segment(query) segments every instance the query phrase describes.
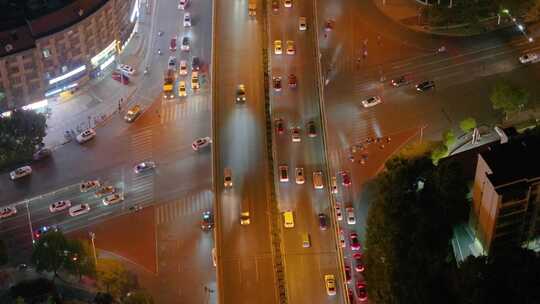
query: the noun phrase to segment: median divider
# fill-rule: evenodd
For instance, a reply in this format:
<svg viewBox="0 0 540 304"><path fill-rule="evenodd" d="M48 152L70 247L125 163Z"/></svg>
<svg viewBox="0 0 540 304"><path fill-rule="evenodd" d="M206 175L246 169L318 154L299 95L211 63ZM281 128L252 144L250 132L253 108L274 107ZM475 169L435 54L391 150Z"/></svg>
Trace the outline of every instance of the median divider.
<svg viewBox="0 0 540 304"><path fill-rule="evenodd" d="M268 220L270 231L270 235L272 255L272 262L274 266L277 291L278 303L283 304L288 303L288 297L286 279L286 271L285 267L281 225L279 220L280 214L278 207L274 179L274 166L275 152L273 148L274 134L272 126L270 95L270 60L269 51L267 47L269 40L268 6L270 5L267 0L262 0L262 11L261 18L263 23L262 30L262 39L263 45L262 49L263 67L264 94L265 108L266 132L266 139L267 149L269 182L267 187L269 195L267 200Z"/></svg>

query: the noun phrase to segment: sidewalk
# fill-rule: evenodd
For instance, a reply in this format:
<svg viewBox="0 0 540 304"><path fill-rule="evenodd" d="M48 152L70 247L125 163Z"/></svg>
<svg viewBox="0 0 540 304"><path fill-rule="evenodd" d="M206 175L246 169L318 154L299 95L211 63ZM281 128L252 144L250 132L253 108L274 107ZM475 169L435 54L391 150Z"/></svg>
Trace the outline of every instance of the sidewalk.
<svg viewBox="0 0 540 304"><path fill-rule="evenodd" d="M58 96L49 100L49 105L51 115L47 118L47 134L44 139L45 146L54 149L68 142L64 136L66 130L73 130L77 135L81 131L89 127L98 127L104 125L118 110L121 99L123 101L122 105L125 105L137 90L137 84L140 78L144 77L140 66L144 57L146 36L143 32L145 30L144 26L139 26L139 32L134 35L122 54L118 55L116 62L121 62L133 66L138 72L134 75L130 77L130 84L126 86L112 79L110 75L116 63L114 63L102 73L103 75L90 81L76 91L70 96Z"/></svg>

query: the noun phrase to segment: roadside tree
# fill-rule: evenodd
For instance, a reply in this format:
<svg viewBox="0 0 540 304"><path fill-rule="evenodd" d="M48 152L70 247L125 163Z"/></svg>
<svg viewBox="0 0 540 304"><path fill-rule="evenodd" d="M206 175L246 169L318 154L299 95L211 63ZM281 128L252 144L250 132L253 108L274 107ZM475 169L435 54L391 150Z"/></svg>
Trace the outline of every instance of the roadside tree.
<svg viewBox="0 0 540 304"><path fill-rule="evenodd" d="M495 110L501 110L504 114L507 119L509 114L525 108L528 103L530 94L522 88L513 85L506 81L499 81L494 87L492 91L490 99Z"/></svg>
<svg viewBox="0 0 540 304"><path fill-rule="evenodd" d="M478 126L475 119L471 117L467 117L469 118L466 118L460 122L460 128L464 133L468 133Z"/></svg>
<svg viewBox="0 0 540 304"><path fill-rule="evenodd" d="M452 294L448 288L450 267L447 260L452 229L452 225L461 219L463 205L467 188L458 168L451 164L442 164L436 168L428 157L409 159L395 157L386 163L386 170L378 176L375 182L375 196L368 212L365 259L366 265L366 278L368 282L368 293L375 303L453 303Z"/></svg>
<svg viewBox="0 0 540 304"><path fill-rule="evenodd" d="M46 117L33 111L14 110L10 116L0 117L0 168L22 162L31 160L33 154L42 143L43 139L46 134Z"/></svg>
<svg viewBox="0 0 540 304"><path fill-rule="evenodd" d="M36 267L36 271L40 272L45 271L54 273L53 282L58 276L58 271L67 263L68 258L71 258L69 251L70 247L68 241L61 231L52 231L43 235L37 242L34 247L31 258L32 262Z"/></svg>
<svg viewBox="0 0 540 304"><path fill-rule="evenodd" d="M125 298L122 303L125 304L154 304L154 302L152 296L144 290L135 290L137 291L132 291L128 293L128 294Z"/></svg>
<svg viewBox="0 0 540 304"><path fill-rule="evenodd" d="M131 290L137 289L138 285L132 274L128 272L120 262L112 259L99 259L96 269L96 277L98 289L106 293L110 294L116 299L122 299Z"/></svg>

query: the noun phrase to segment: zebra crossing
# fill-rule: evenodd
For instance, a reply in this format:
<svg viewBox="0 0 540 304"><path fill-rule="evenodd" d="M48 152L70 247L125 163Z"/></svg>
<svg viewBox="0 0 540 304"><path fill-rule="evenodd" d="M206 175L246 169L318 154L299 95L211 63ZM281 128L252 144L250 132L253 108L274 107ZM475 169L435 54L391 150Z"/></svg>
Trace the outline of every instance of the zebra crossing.
<svg viewBox="0 0 540 304"><path fill-rule="evenodd" d="M146 128L136 133L131 136L131 149L134 159L139 160L144 160L152 158L152 150L153 132L151 128Z"/></svg>
<svg viewBox="0 0 540 304"><path fill-rule="evenodd" d="M170 222L180 217L201 213L202 211L211 209L212 207L213 193L209 190L204 190L177 200L160 205L156 209L156 222L158 225Z"/></svg>
<svg viewBox="0 0 540 304"><path fill-rule="evenodd" d="M138 174L132 176L129 196L131 204L136 204L143 205L152 202L154 199L154 174Z"/></svg>
<svg viewBox="0 0 540 304"><path fill-rule="evenodd" d="M161 124L176 120L186 118L194 114L210 110L210 105L209 98L202 96L193 96L189 98L190 99L171 102L167 101L162 101L160 120Z"/></svg>

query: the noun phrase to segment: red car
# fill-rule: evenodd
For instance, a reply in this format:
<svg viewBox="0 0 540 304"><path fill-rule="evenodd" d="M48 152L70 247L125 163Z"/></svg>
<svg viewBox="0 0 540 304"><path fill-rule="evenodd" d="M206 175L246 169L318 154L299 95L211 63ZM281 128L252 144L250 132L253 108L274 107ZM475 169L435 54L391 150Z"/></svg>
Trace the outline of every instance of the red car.
<svg viewBox="0 0 540 304"><path fill-rule="evenodd" d="M172 38L170 42L170 51L176 51L176 38Z"/></svg>
<svg viewBox="0 0 540 304"><path fill-rule="evenodd" d="M356 291L357 299L362 302L367 301L368 297L367 293L366 284L363 282L357 282L356 289Z"/></svg>
<svg viewBox="0 0 540 304"><path fill-rule="evenodd" d="M351 249L355 251L361 250L360 249L360 242L358 238L358 234L355 232L351 232L350 235L350 239Z"/></svg>
<svg viewBox="0 0 540 304"><path fill-rule="evenodd" d="M349 303L354 304L355 302L353 291L351 289L347 288L349 300Z"/></svg>
<svg viewBox="0 0 540 304"><path fill-rule="evenodd" d="M288 84L290 88L296 88L297 84L297 79L295 75L294 74L290 74L288 77Z"/></svg>
<svg viewBox="0 0 540 304"><path fill-rule="evenodd" d="M276 132L279 134L283 134L284 132L284 124L283 119L279 118L275 120L275 124Z"/></svg>
<svg viewBox="0 0 540 304"><path fill-rule="evenodd" d="M276 12L279 10L279 1L277 0L272 0L272 9L275 13Z"/></svg>
<svg viewBox="0 0 540 304"><path fill-rule="evenodd" d="M340 174L342 178L342 185L347 187L351 185L351 179L347 171L341 171Z"/></svg>
<svg viewBox="0 0 540 304"><path fill-rule="evenodd" d="M355 271L358 272L364 272L365 268L365 266L362 259L362 254L360 253L354 253L353 256L353 258L355 262Z"/></svg>
<svg viewBox="0 0 540 304"><path fill-rule="evenodd" d="M112 74L112 78L117 81L125 85L128 85L129 83L129 77L119 72L115 71Z"/></svg>

